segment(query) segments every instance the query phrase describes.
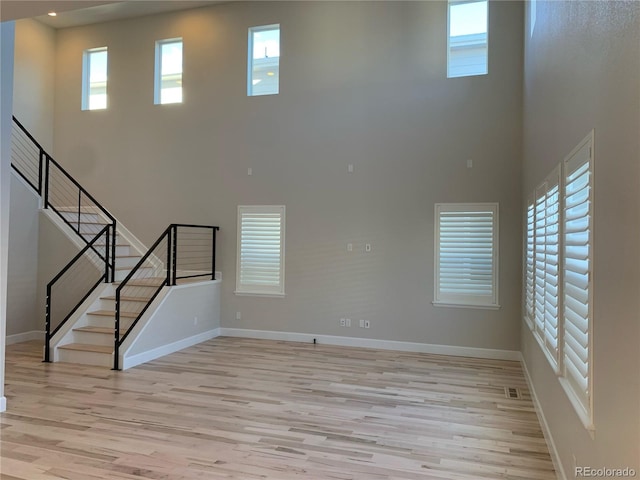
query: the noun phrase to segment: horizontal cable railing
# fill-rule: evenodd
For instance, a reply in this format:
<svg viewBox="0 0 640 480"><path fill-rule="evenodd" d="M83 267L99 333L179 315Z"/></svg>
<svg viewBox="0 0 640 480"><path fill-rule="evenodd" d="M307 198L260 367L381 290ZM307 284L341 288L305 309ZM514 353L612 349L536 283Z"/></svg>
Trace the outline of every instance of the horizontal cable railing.
<svg viewBox="0 0 640 480"><path fill-rule="evenodd" d="M214 226L171 224L160 236L153 245L116 289L114 367L115 371L119 369L119 351L123 343L164 286L176 285L178 280L215 280L215 257L216 233L219 228Z"/></svg>
<svg viewBox="0 0 640 480"><path fill-rule="evenodd" d="M50 342L52 338L75 312L97 286L108 279L110 272L109 249L112 225L104 225L101 230L48 284L46 288L46 312L45 323L46 327L45 362L50 362ZM96 244L104 241L104 254L100 255L94 248Z"/></svg>
<svg viewBox="0 0 640 480"><path fill-rule="evenodd" d="M12 129L11 138L11 164L13 168L38 194L42 194L42 180L44 149L40 145L22 125L15 117L13 119L17 127Z"/></svg>

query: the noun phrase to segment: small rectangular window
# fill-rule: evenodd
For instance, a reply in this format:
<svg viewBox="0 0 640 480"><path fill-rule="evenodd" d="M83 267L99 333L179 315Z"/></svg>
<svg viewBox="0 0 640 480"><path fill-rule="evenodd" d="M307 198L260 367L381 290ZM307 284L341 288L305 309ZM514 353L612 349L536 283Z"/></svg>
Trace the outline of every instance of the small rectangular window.
<svg viewBox="0 0 640 480"><path fill-rule="evenodd" d="M279 93L279 71L280 49L280 25L270 25L268 26L253 27L249 29L248 66L248 96L272 95Z"/></svg>
<svg viewBox="0 0 640 480"><path fill-rule="evenodd" d="M238 239L236 285L236 293L241 294L273 295L278 296L284 295L284 245L285 223L285 206L238 206Z"/></svg>
<svg viewBox="0 0 640 480"><path fill-rule="evenodd" d="M498 308L498 204L435 204L435 285L434 304L485 307Z"/></svg>
<svg viewBox="0 0 640 480"><path fill-rule="evenodd" d="M162 40L156 42L155 81L155 87L154 104L160 104L182 103L182 83L183 61L183 43L181 38L177 39Z"/></svg>
<svg viewBox="0 0 640 480"><path fill-rule="evenodd" d="M448 0L448 57L447 74L448 78L468 76L483 75L488 73L488 0Z"/></svg>
<svg viewBox="0 0 640 480"><path fill-rule="evenodd" d="M107 108L107 90L108 56L107 47L98 48L85 50L83 54L82 104L82 110L98 110Z"/></svg>

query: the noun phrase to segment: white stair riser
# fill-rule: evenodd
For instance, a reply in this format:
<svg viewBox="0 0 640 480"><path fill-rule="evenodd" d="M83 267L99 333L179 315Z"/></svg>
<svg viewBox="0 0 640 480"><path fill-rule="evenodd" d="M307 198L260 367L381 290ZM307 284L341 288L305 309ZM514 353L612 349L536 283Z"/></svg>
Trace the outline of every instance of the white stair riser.
<svg viewBox="0 0 640 480"><path fill-rule="evenodd" d="M64 362L88 365L91 365L107 367L113 367L113 354L108 354L93 352L88 352L73 350L58 349L58 358L60 362Z"/></svg>
<svg viewBox="0 0 640 480"><path fill-rule="evenodd" d="M128 245L116 245L116 259L120 256L127 256L131 254L131 247ZM105 245L98 245L97 244L96 249L100 254L104 255L105 247Z"/></svg>
<svg viewBox="0 0 640 480"><path fill-rule="evenodd" d="M109 346L114 344L115 334L94 333L78 331L74 331L73 334L74 339L74 343ZM112 323L111 327L114 327Z"/></svg>
<svg viewBox="0 0 640 480"><path fill-rule="evenodd" d="M101 221L101 217L97 214L91 213L80 213L80 223L84 222L93 223ZM71 223L77 225L78 219L78 212L66 212L62 211L64 212L59 212L61 216Z"/></svg>
<svg viewBox="0 0 640 480"><path fill-rule="evenodd" d="M106 223L102 224L90 223L86 223L80 222L80 234L89 234L91 233L96 234L103 230L103 228L107 225ZM74 224L77 228L77 218Z"/></svg>
<svg viewBox="0 0 640 480"><path fill-rule="evenodd" d="M86 233L81 233L81 234L86 241L91 241L95 237L97 233L101 233L98 231L94 232ZM122 244L126 243L117 233L116 238L116 244ZM111 242L113 238L110 234L109 237L109 241ZM104 237L103 235L101 243L100 241L99 243L104 244Z"/></svg>
<svg viewBox="0 0 640 480"><path fill-rule="evenodd" d="M136 271L136 277L147 278L153 276L153 268L142 267ZM115 280L120 281L124 280L130 273L131 269L127 269L123 270L116 270L115 275Z"/></svg>
<svg viewBox="0 0 640 480"><path fill-rule="evenodd" d="M110 317L94 315L87 315L88 322L88 326L92 326L106 328L115 328L115 319ZM133 319L129 318L125 318L121 320L121 332L126 331L132 323Z"/></svg>
<svg viewBox="0 0 640 480"><path fill-rule="evenodd" d="M138 262L139 262L141 257L120 257L116 256L116 267L132 267L136 266Z"/></svg>
<svg viewBox="0 0 640 480"><path fill-rule="evenodd" d="M131 313L138 313L143 309L145 305L143 302L121 301L121 311ZM100 303L100 310L115 310L115 300L102 300Z"/></svg>

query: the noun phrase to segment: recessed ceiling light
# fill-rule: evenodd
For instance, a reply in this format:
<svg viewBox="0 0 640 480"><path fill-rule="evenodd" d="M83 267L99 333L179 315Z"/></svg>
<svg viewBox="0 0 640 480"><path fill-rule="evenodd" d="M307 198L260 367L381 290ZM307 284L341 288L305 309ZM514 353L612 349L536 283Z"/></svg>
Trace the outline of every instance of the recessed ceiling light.
<svg viewBox="0 0 640 480"><path fill-rule="evenodd" d="M52 17L58 16L57 15L57 13L52 11L53 12L49 12L48 15Z"/></svg>

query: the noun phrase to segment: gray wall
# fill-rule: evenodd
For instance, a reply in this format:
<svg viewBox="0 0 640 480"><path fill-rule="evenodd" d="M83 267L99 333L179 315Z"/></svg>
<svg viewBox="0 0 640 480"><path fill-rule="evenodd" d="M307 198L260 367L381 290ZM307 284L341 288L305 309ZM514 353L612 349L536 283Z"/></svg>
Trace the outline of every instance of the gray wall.
<svg viewBox="0 0 640 480"><path fill-rule="evenodd" d="M524 195L528 194L572 149L591 129L595 129L593 276L593 385L595 438L591 438L576 415L556 377L527 327L522 326L522 351L568 478L573 478L573 454L578 466L607 467L633 467L640 472L640 318L639 273L640 215L640 93L638 81L640 74L640 2L542 2L538 1L537 19L533 37L526 41L524 111Z"/></svg>
<svg viewBox="0 0 640 480"><path fill-rule="evenodd" d="M60 30L56 42L55 151L60 161L137 236L150 245L170 222L219 224L219 268L224 272L221 326L373 338L511 350L519 349L521 262L521 117L523 5L519 2L491 2L489 76L446 79L446 2L237 2L172 14L166 14ZM433 307L433 211L435 202L500 202L500 311ZM287 208L286 257L286 298L235 297L236 209L238 204L284 204ZM280 96L246 97L246 55L248 27L280 22L282 47ZM154 41L179 36L184 37L184 105L153 106ZM89 112L80 111L82 54L83 49L109 46L109 110ZM371 320L370 330L338 327L339 317ZM364 253L365 242L373 245L372 253ZM355 244L353 253L346 252L347 242ZM474 159L474 169L465 168L469 158ZM355 165L355 173L347 174L347 164Z"/></svg>
<svg viewBox="0 0 640 480"><path fill-rule="evenodd" d="M43 329L43 324L41 320L44 314L44 306L38 304L34 301L37 293L38 271L38 246L39 196L23 181L12 171L11 178L11 196L9 249L11 253L8 264L7 325L6 335L19 334Z"/></svg>
<svg viewBox="0 0 640 480"><path fill-rule="evenodd" d="M14 97L14 114L18 119L50 154L53 154L54 122L55 42L56 35L55 30L34 20L27 19L16 21L15 44Z"/></svg>
<svg viewBox="0 0 640 480"><path fill-rule="evenodd" d="M13 54L15 27L14 22L1 22L0 27L0 413L6 409L6 400L4 396L5 361L6 319L6 314L8 258L10 189L10 155L11 121L13 98L13 80L14 58Z"/></svg>

